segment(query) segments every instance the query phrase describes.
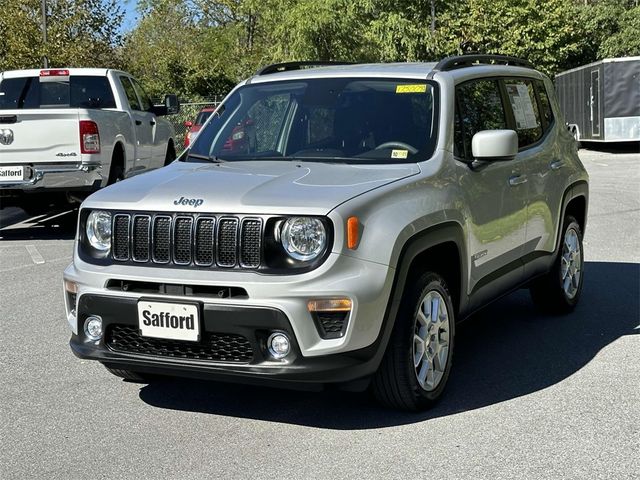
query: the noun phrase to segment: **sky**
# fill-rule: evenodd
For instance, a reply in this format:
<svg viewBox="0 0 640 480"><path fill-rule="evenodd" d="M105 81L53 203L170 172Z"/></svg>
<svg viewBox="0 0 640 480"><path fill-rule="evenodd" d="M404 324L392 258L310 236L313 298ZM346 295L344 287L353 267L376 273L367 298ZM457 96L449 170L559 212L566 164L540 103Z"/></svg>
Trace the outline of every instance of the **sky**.
<svg viewBox="0 0 640 480"><path fill-rule="evenodd" d="M135 26L137 22L137 14L136 10L137 0L122 0L122 6L125 11L125 16L124 21L122 27L122 31L127 32L131 31Z"/></svg>

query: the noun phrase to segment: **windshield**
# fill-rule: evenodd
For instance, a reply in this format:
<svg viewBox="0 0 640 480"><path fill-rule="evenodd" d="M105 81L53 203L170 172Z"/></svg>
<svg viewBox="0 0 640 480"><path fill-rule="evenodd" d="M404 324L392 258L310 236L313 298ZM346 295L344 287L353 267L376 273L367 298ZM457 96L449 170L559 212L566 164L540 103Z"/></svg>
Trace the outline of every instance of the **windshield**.
<svg viewBox="0 0 640 480"><path fill-rule="evenodd" d="M434 124L437 114L435 104L435 85L424 81L382 79L316 78L317 79L249 84L237 89L216 112L211 120L198 136L191 149L187 161L207 159L215 161L233 161L266 159L385 163L418 162L430 158L435 147L437 129Z"/></svg>

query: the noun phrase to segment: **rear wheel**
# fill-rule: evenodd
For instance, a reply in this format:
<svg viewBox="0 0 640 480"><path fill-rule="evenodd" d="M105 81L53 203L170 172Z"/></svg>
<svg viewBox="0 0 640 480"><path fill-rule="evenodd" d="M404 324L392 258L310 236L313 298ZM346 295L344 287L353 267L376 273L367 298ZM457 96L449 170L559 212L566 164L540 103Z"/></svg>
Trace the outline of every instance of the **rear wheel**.
<svg viewBox="0 0 640 480"><path fill-rule="evenodd" d="M114 152L113 157L111 163L108 181L107 185L111 185L122 180L124 180L125 176L124 163L124 154L120 148L116 148Z"/></svg>
<svg viewBox="0 0 640 480"><path fill-rule="evenodd" d="M577 149L579 149L582 147L578 131L577 127L574 127L571 132L575 140Z"/></svg>
<svg viewBox="0 0 640 480"><path fill-rule="evenodd" d="M564 225L559 254L551 271L544 276L538 279L531 285L530 290L533 301L539 308L552 313L568 313L577 305L583 285L583 266L584 260L583 253L582 234L580 226L574 217L568 215L564 221Z"/></svg>
<svg viewBox="0 0 640 480"><path fill-rule="evenodd" d="M166 166L173 162L176 158L176 154L175 149L172 143L170 143L167 148L165 159L164 166Z"/></svg>
<svg viewBox="0 0 640 480"><path fill-rule="evenodd" d="M449 291L443 278L435 272L429 272L422 275L409 290L403 301L404 307L398 315L384 358L374 378L372 386L374 394L381 403L392 408L414 411L422 410L431 407L441 396L445 388L450 372L453 354L455 327L454 309Z"/></svg>

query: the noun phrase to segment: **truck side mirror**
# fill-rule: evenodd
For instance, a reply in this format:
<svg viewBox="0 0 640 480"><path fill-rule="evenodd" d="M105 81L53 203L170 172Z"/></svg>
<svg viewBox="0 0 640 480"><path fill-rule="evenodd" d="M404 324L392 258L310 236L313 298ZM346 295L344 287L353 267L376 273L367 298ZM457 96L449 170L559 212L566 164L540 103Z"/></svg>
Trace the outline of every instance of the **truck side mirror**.
<svg viewBox="0 0 640 480"><path fill-rule="evenodd" d="M517 133L513 130L501 129L503 130L484 130L476 133L472 139L472 155L475 160L486 161L508 161L514 159L518 152L518 138Z"/></svg>
<svg viewBox="0 0 640 480"><path fill-rule="evenodd" d="M166 115L170 115L179 113L180 109L180 103L177 96L174 94L165 95L164 104L166 108Z"/></svg>

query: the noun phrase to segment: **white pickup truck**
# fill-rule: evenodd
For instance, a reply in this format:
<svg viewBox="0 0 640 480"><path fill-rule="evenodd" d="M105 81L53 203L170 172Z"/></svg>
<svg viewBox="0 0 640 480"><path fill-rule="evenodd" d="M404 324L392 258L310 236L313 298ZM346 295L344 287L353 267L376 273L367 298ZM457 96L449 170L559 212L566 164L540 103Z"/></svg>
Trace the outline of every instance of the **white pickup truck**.
<svg viewBox="0 0 640 480"><path fill-rule="evenodd" d="M61 192L68 198L81 198L91 192L121 179L163 166L175 159L174 127L161 116L178 113L180 107L176 95L167 95L163 106L154 105L139 83L129 73L107 69L56 69L7 71L0 73L0 199L5 203L15 201L20 206L30 204L37 196L29 194Z"/></svg>

